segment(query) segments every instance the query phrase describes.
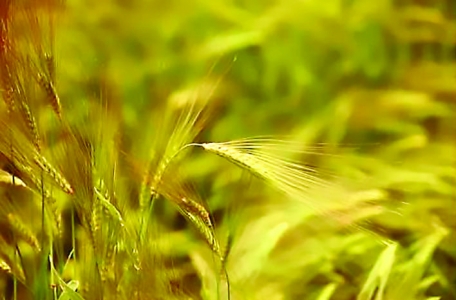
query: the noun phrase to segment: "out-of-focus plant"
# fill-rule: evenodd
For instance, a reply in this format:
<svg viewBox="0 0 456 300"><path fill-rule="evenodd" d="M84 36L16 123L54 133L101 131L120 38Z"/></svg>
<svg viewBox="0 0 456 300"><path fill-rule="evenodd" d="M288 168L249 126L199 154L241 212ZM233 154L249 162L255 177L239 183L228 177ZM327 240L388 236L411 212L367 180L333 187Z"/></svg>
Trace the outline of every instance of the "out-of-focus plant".
<svg viewBox="0 0 456 300"><path fill-rule="evenodd" d="M427 3L412 1L251 1L244 3L229 1L115 1L5 1L0 2L0 115L0 293L6 299L438 299L456 298L455 279L455 162L456 71L454 54L456 33L455 6L450 0Z"/></svg>

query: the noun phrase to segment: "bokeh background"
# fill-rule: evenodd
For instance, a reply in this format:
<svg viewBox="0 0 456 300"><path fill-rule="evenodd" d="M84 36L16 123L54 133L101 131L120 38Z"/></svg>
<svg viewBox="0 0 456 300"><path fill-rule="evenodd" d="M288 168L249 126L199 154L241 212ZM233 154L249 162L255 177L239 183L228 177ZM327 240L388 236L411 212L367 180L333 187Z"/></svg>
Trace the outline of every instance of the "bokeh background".
<svg viewBox="0 0 456 300"><path fill-rule="evenodd" d="M205 79L220 82L213 97L219 109L214 114L208 136L220 140L267 134L287 134L300 135L304 138L334 143L376 143L381 146L398 143L396 151L425 149L450 141L456 126L453 121L455 90L454 46L456 41L455 4L451 1L379 1L375 2L330 0L323 3L316 1L188 1L98 1L94 3L69 0L57 18L55 54L58 58L59 86L66 102L77 101L78 97L102 97L112 98L122 103L124 116L130 126L137 126L138 114L153 108L187 86ZM395 153L396 157L384 154L391 161L401 161L404 153Z"/></svg>
<svg viewBox="0 0 456 300"><path fill-rule="evenodd" d="M74 107L82 99L105 99L117 104L127 132L133 142L147 119L159 114L164 104L171 103L190 90L210 98L211 115L198 141L221 141L261 135L291 136L304 145L325 144L324 156L301 156L304 162L335 175L334 180L351 187L353 191L342 216L335 224L330 215L318 216L288 200L242 170L217 157L195 149L182 163L182 173L193 181L212 213L222 245L230 250L226 267L231 278L232 299L375 299L375 291L386 299L456 299L456 134L456 1L390 0L368 1L356 0L232 1L188 0L148 1L144 0L90 1L67 0L55 19L55 53L57 65L57 85L64 108ZM204 299L213 299L217 274L205 243L199 239L200 248L190 247L181 252L177 250L182 241L180 235L169 234L167 243L191 263L181 286ZM163 208L161 213L172 233L184 232L187 239L199 241L175 210ZM385 241L398 242L389 247Z"/></svg>

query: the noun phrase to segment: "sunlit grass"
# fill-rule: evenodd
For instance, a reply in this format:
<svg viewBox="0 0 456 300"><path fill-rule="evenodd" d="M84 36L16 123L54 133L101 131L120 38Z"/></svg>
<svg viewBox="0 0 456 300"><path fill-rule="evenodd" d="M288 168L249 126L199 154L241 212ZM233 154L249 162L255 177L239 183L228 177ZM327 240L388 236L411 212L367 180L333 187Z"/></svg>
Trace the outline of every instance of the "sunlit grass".
<svg viewBox="0 0 456 300"><path fill-rule="evenodd" d="M1 299L338 299L455 299L456 217L454 190L456 179L455 110L454 21L449 0L435 4L354 1L350 4L337 1L260 2L200 1L175 2L143 1L90 3L28 0L0 2L0 290Z"/></svg>

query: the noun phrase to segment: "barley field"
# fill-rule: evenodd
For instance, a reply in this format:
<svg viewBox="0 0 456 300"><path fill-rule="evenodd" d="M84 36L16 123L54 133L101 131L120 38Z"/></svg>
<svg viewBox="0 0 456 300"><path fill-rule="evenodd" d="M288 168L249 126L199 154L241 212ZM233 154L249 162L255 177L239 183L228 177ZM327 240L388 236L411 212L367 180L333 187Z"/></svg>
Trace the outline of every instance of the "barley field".
<svg viewBox="0 0 456 300"><path fill-rule="evenodd" d="M51 300L131 299L258 300L456 300L456 2L451 0L325 0L258 0L244 1L222 0L116 0L0 0L0 300L38 299Z"/></svg>

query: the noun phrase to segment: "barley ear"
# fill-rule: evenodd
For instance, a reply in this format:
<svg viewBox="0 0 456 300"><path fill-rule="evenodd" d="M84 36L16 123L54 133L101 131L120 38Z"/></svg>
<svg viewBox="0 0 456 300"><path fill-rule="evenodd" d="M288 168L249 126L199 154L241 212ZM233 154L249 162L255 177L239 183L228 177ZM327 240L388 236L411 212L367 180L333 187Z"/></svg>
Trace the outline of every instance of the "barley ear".
<svg viewBox="0 0 456 300"><path fill-rule="evenodd" d="M108 198L101 194L99 190L95 188L94 190L99 200L101 205L103 208L112 219L116 221L123 227L125 227L124 221L121 214L117 208L110 202Z"/></svg>
<svg viewBox="0 0 456 300"><path fill-rule="evenodd" d="M33 143L35 147L38 151L41 151L41 144L42 144L40 136L38 130L35 118L32 113L27 103L24 100L20 102L20 108L21 114L26 124L32 138Z"/></svg>
<svg viewBox="0 0 456 300"><path fill-rule="evenodd" d="M46 157L39 155L37 152L33 158L35 163L47 174L58 184L65 193L69 194L73 194L75 192L74 191L72 187L62 174L55 169L45 158Z"/></svg>
<svg viewBox="0 0 456 300"><path fill-rule="evenodd" d="M18 259L16 259L15 254L16 248L12 247L10 243L4 240L1 234L0 236L0 268L10 274L11 274L22 283L25 283L26 281L25 275L22 264L18 262Z"/></svg>
<svg viewBox="0 0 456 300"><path fill-rule="evenodd" d="M211 220L210 215L207 209L202 205L195 201L185 197L178 199L174 199L174 201L177 205L182 215L192 223L208 244L213 252L220 258L222 259L222 256L219 243L215 235L215 230Z"/></svg>
<svg viewBox="0 0 456 300"><path fill-rule="evenodd" d="M16 235L21 239L31 246L35 251L39 252L41 249L39 242L35 235L21 219L17 216L15 214L9 213L7 216L11 228Z"/></svg>
<svg viewBox="0 0 456 300"><path fill-rule="evenodd" d="M177 171L172 174L168 174L160 188L158 192L176 206L180 214L184 217L196 228L198 232L204 239L214 253L220 258L222 258L219 241L216 236L214 227L209 210L205 206L201 204L201 201L191 185L184 185Z"/></svg>
<svg viewBox="0 0 456 300"><path fill-rule="evenodd" d="M273 152L280 152L280 147L287 145L284 141L279 143L275 139L273 144L264 140L244 139L244 140L216 143L189 144L199 146L210 153L215 154L248 171L269 185L292 199L298 200L303 203L315 213L320 214L324 214L331 210L335 207L343 205L342 200L332 198L325 201L315 201L316 197L321 195L321 191L340 191L340 187L323 178L315 169L283 158ZM288 149L282 149L282 151L291 151ZM279 145L279 149L274 147Z"/></svg>
<svg viewBox="0 0 456 300"><path fill-rule="evenodd" d="M50 78L44 74L43 73L39 73L36 77L38 79L36 79L40 87L44 90L46 97L47 100L50 104L53 110L59 119L60 120L62 120L62 111L60 98L58 94L54 84Z"/></svg>
<svg viewBox="0 0 456 300"><path fill-rule="evenodd" d="M15 88L12 83L11 76L9 68L9 64L7 62L0 60L0 65L1 65L3 69L2 71L0 80L2 92L2 97L6 106L6 107L8 114L14 111L15 107Z"/></svg>

